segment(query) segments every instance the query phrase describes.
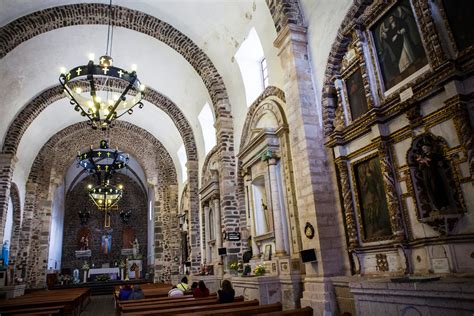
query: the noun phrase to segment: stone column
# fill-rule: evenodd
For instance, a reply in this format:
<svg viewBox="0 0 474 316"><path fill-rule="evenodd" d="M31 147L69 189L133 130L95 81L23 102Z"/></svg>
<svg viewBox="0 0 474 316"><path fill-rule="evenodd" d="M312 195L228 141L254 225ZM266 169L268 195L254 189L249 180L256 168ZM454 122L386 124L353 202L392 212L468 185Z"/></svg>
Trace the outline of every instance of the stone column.
<svg viewBox="0 0 474 316"><path fill-rule="evenodd" d="M313 239L302 238L302 245L304 249L315 248L318 262L305 265L306 275L303 296L300 304L312 306L315 310L315 314L337 314L337 308L334 291L330 281L326 276L343 275L349 268L341 210L338 202L337 189L333 176L335 171L332 155L324 145L324 134L321 122L322 110L316 99L316 95L313 86L311 67L308 56L306 27L298 26L289 24L283 27L279 32L274 44L279 51L280 62L284 73L285 82L283 87L286 99L286 112L289 129L290 149L292 154L295 158L293 162L295 178L297 208L300 220L300 230L304 232L304 227L307 221L315 227L316 233Z"/></svg>
<svg viewBox="0 0 474 316"><path fill-rule="evenodd" d="M190 235L191 253L190 257L191 261L191 273L195 274L199 271L201 263L202 252L201 251L201 242L200 233L199 204L198 181L198 161L187 161L186 165L188 172L189 194L189 208L190 206L189 215Z"/></svg>
<svg viewBox="0 0 474 316"><path fill-rule="evenodd" d="M221 248L222 246L222 231L221 222L220 205L220 201L218 197L213 198L214 212L214 220L216 228L215 232L216 246L216 247Z"/></svg>
<svg viewBox="0 0 474 316"><path fill-rule="evenodd" d="M341 157L336 163L338 168L341 184L344 208L344 212L347 232L349 240L349 247L354 248L358 246L359 242L356 223L356 218L352 196L352 192L350 184L348 166L345 157Z"/></svg>
<svg viewBox="0 0 474 316"><path fill-rule="evenodd" d="M255 238L256 235L255 220L253 209L253 194L251 182L251 178L249 174L245 174L244 177L244 181L246 189L245 192L245 196L246 204L248 208L248 213L250 216L250 229L252 238L251 241L251 245L253 257L253 259L258 259L259 255L259 249L256 243Z"/></svg>
<svg viewBox="0 0 474 316"><path fill-rule="evenodd" d="M0 241L2 245L3 243L4 231L5 227L7 211L8 211L8 206L10 195L10 190L13 173L15 165L18 160L17 157L12 154L1 153L0 156L0 220L1 224L0 229Z"/></svg>
<svg viewBox="0 0 474 316"><path fill-rule="evenodd" d="M278 188L278 181L276 165L277 163L277 159L272 157L267 161L268 165L268 169L269 177L271 198L273 218L274 224L275 246L275 254L279 257L288 255L285 249L283 229L286 229L283 226L283 218L282 209L280 203Z"/></svg>
<svg viewBox="0 0 474 316"><path fill-rule="evenodd" d="M210 253L209 255L210 250L208 242L210 241L210 226L209 228L210 223L209 216L209 212L210 208L208 203L207 202L203 205L204 219L204 223L205 237L203 245L204 247L205 260L206 264L210 264Z"/></svg>

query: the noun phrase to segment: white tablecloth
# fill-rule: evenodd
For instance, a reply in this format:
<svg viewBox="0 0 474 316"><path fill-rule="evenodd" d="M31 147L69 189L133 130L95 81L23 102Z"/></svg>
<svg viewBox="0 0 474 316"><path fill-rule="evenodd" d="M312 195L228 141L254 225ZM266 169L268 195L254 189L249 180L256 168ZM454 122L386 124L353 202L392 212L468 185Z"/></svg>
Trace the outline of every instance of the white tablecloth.
<svg viewBox="0 0 474 316"><path fill-rule="evenodd" d="M94 268L89 270L89 276L95 274L109 274L114 273L119 274L119 269L118 267L115 267L111 268Z"/></svg>

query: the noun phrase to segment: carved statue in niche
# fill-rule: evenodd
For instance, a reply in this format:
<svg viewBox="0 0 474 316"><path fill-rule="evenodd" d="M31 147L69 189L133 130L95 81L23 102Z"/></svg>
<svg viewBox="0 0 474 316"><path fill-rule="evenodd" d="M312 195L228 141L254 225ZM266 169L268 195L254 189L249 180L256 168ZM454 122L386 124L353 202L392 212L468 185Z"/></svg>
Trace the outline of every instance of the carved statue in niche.
<svg viewBox="0 0 474 316"><path fill-rule="evenodd" d="M453 226L457 219L457 215L461 214L463 208L458 196L458 190L450 162L445 158L444 153L443 146L446 142L440 137L436 137L431 134L425 134L415 139L408 153L408 161L410 168L414 191L419 211L419 218L423 221L436 225L443 232L449 231ZM448 215L455 215L454 218Z"/></svg>
<svg viewBox="0 0 474 316"><path fill-rule="evenodd" d="M268 208L267 206L262 199L261 201L263 214L264 216L266 231L267 232L269 232L273 231L273 221L271 212Z"/></svg>
<svg viewBox="0 0 474 316"><path fill-rule="evenodd" d="M130 227L127 227L123 229L122 236L122 248L124 249L131 248L131 245L133 245L133 242L135 238L135 233L134 229Z"/></svg>
<svg viewBox="0 0 474 316"><path fill-rule="evenodd" d="M90 229L84 227L80 229L77 235L78 246L79 250L88 250L89 248Z"/></svg>

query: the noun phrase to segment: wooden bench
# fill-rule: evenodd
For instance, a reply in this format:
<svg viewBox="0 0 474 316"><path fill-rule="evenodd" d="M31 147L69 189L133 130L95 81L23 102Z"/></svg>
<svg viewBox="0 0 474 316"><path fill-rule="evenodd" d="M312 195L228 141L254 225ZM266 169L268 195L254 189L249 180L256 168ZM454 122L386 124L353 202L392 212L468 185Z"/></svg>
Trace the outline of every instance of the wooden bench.
<svg viewBox="0 0 474 316"><path fill-rule="evenodd" d="M312 316L313 314L313 309L310 307L306 307L297 309L282 311L267 313L259 313L258 316L278 316L283 315L302 316Z"/></svg>
<svg viewBox="0 0 474 316"><path fill-rule="evenodd" d="M175 302L196 299L191 295L185 295L181 297L169 297L153 298L149 298L134 300L130 300L118 301L117 303L120 305L124 306L128 306L138 304L146 303ZM217 293L211 293L208 297L200 298L197 299L215 298L217 297Z"/></svg>
<svg viewBox="0 0 474 316"><path fill-rule="evenodd" d="M11 310L7 312L2 312L1 315L4 316L8 316L29 315L60 315L60 316L64 315L64 306L39 307L35 308L24 308L20 305L19 308L14 310Z"/></svg>
<svg viewBox="0 0 474 316"><path fill-rule="evenodd" d="M250 301L246 301L222 304L218 303L209 305L197 306L192 306L175 308L155 310L140 311L133 313L121 314L123 315L132 316L149 315L170 316L174 316L178 314L187 314L191 313L194 315L200 312L211 311L219 309L219 310L236 308L256 306L259 304L258 300L252 300Z"/></svg>
<svg viewBox="0 0 474 316"><path fill-rule="evenodd" d="M159 309L161 310L178 308L196 306L202 306L215 304L219 304L218 297L207 297L209 298L192 299L180 300L171 302L167 301L150 304L148 303L129 305L121 306L120 315L127 315L131 313L135 313L145 311L151 311ZM244 299L242 295L234 299L235 302L243 302Z"/></svg>
<svg viewBox="0 0 474 316"><path fill-rule="evenodd" d="M198 315L226 316L255 315L261 315L262 313L277 312L281 312L282 308L282 303L277 303L273 304L268 304L255 306L236 307L228 309L222 309L220 308L208 311L199 312L193 313L193 316ZM175 315L181 315L186 316L190 314L184 314L180 313Z"/></svg>
<svg viewBox="0 0 474 316"><path fill-rule="evenodd" d="M85 308L90 299L90 289L85 289L75 288L77 289L57 290L49 291L47 290L39 291L19 297L0 301L0 313L4 313L20 309L49 307L51 308L55 306L63 306L63 313L67 316L71 315L74 316L79 316L81 311Z"/></svg>

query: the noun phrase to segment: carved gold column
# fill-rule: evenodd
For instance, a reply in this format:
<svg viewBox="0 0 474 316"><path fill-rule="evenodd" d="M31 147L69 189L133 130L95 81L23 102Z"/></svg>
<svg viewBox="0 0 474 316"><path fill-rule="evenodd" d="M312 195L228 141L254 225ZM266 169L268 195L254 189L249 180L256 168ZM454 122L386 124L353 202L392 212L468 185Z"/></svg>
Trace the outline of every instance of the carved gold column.
<svg viewBox="0 0 474 316"><path fill-rule="evenodd" d="M336 163L339 173L343 199L344 211L347 232L349 239L349 248L356 248L359 244L359 240L357 230L356 222L356 218L349 177L349 172L347 164L345 157L341 157Z"/></svg>
<svg viewBox="0 0 474 316"><path fill-rule="evenodd" d="M403 228L401 211L400 204L398 198L398 193L396 187L396 182L394 170L391 160L391 156L388 141L381 140L378 146L380 161L381 169L383 177L385 190L387 197L388 207L389 211L391 228L394 236L398 240L403 240L405 237L404 228Z"/></svg>

